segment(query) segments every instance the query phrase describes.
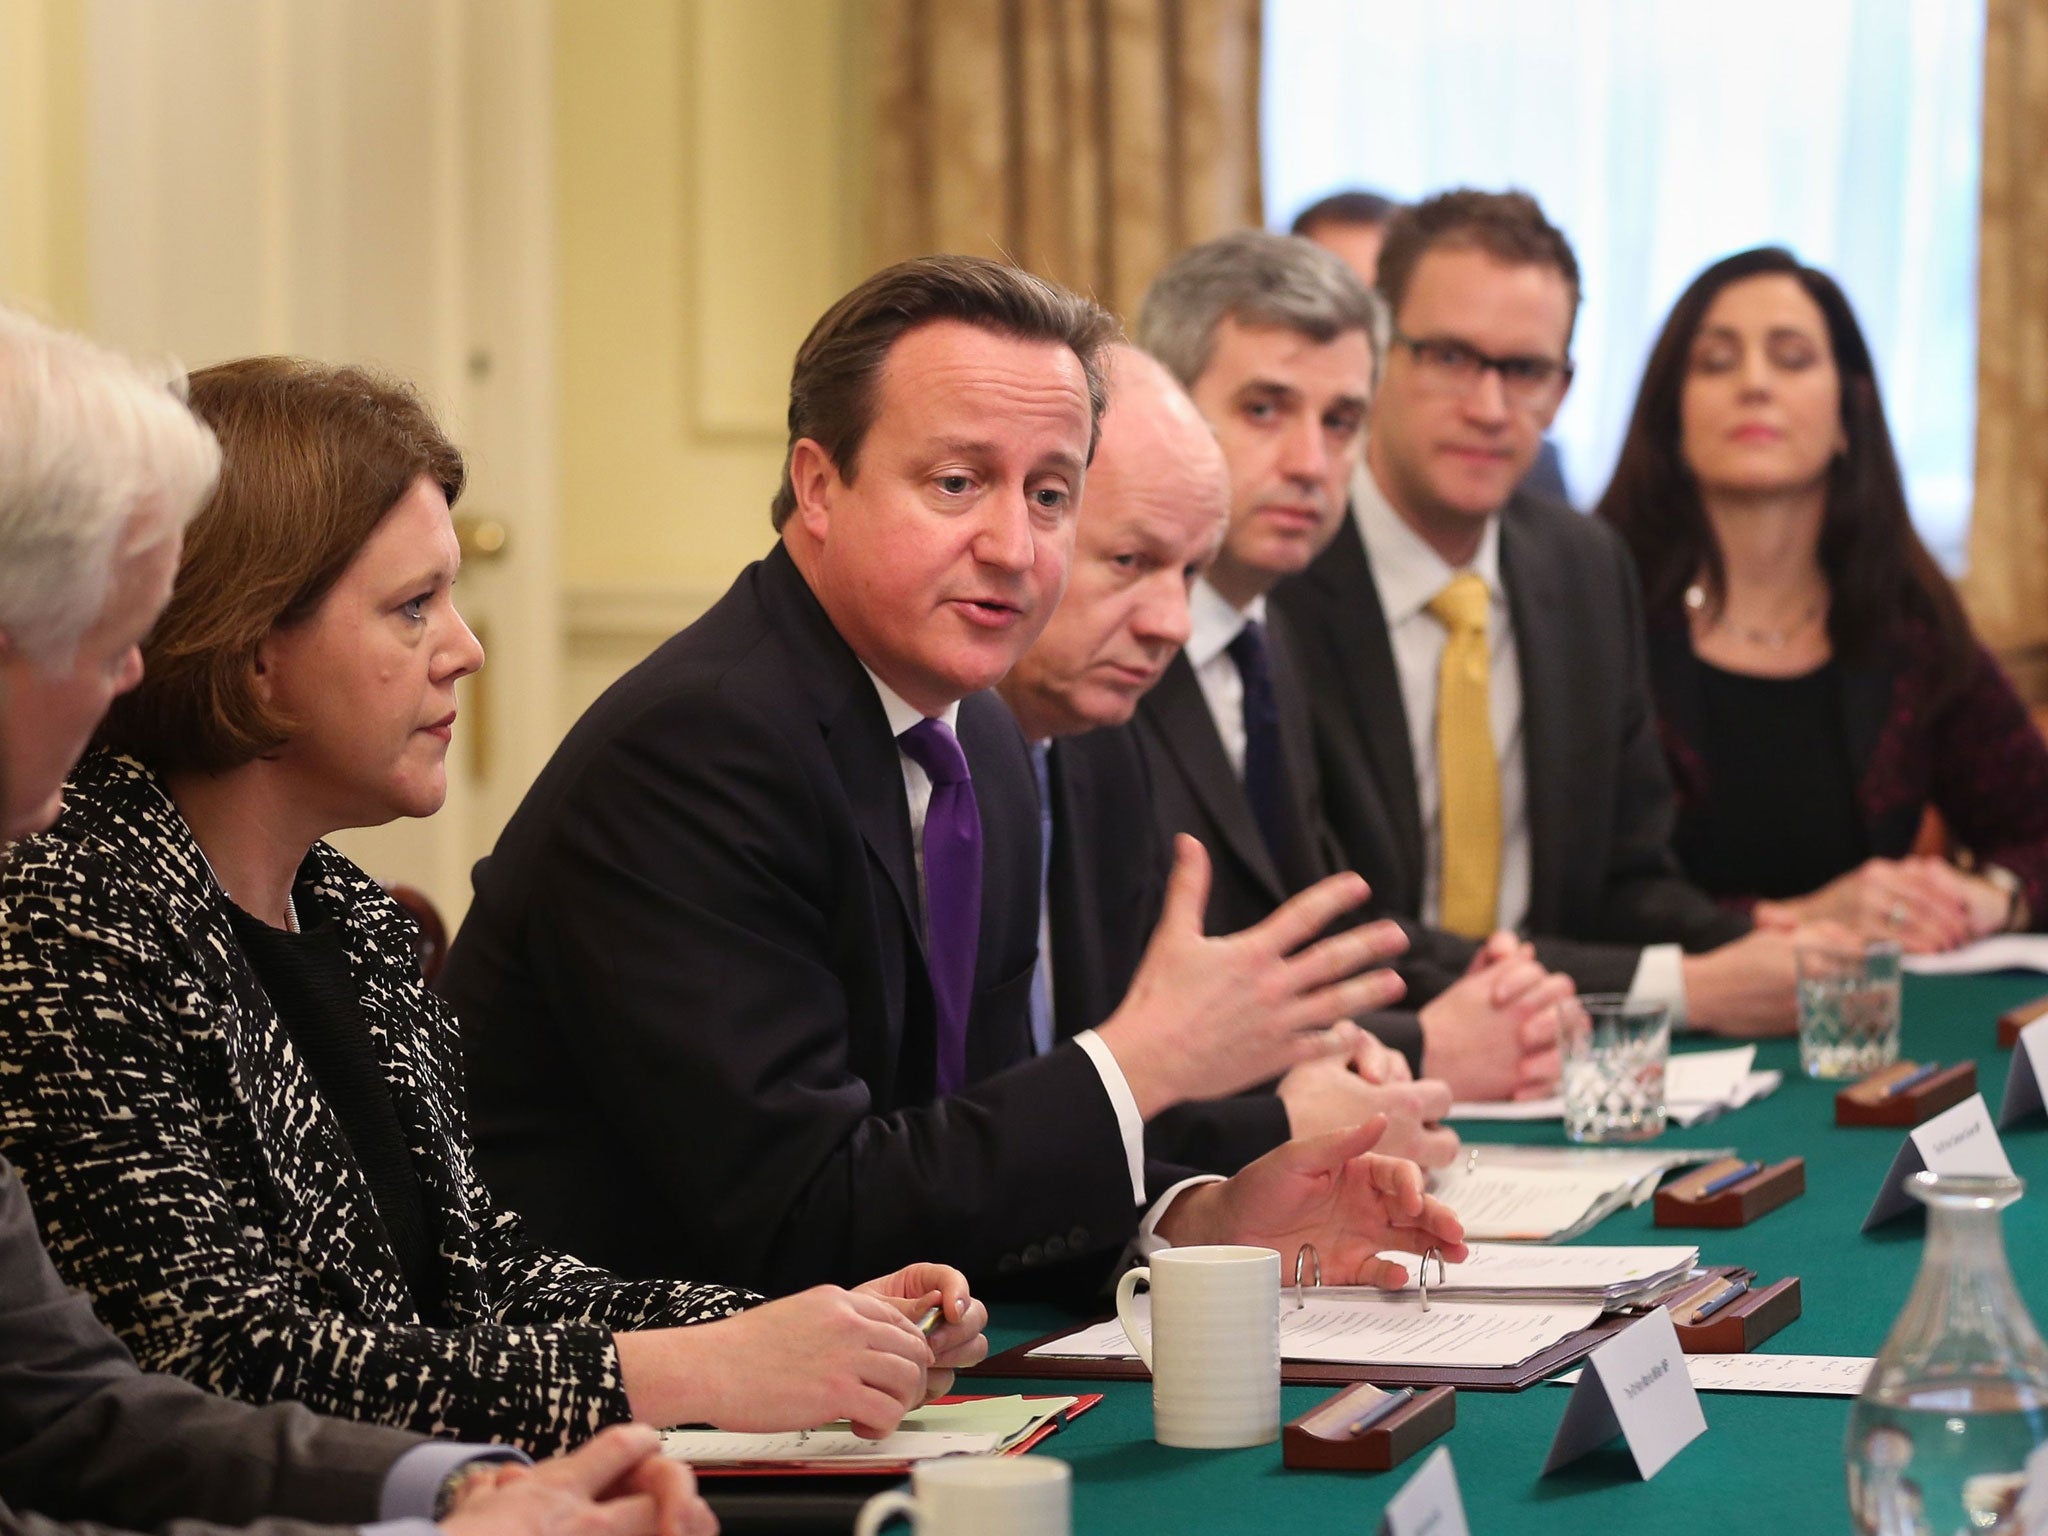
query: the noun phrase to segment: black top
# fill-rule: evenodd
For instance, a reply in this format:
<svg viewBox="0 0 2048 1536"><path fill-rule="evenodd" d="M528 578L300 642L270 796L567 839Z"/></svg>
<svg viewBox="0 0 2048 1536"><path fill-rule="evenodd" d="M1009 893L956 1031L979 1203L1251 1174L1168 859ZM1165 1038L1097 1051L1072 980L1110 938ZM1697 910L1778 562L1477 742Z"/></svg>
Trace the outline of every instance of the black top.
<svg viewBox="0 0 2048 1536"><path fill-rule="evenodd" d="M293 1043L338 1118L364 1176L421 1318L430 1322L443 1321L444 1288L435 1230L374 1044L337 926L319 921L297 933L277 929L235 906L230 913L235 935Z"/></svg>
<svg viewBox="0 0 2048 1536"><path fill-rule="evenodd" d="M1806 675L1780 678L1731 673L1690 655L1687 664L1697 669L1701 710L1698 749L1711 794L1681 814L1675 839L1677 855L1691 879L1714 895L1786 899L1812 892L1868 856L1868 838L1858 804L1845 731L1842 672L1834 659Z"/></svg>

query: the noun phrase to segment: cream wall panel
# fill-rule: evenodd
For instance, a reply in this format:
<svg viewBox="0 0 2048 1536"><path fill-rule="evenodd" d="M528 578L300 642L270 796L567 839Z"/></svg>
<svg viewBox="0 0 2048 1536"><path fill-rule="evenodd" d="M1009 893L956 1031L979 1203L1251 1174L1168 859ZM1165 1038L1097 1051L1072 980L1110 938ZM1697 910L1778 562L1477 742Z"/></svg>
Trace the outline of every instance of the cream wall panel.
<svg viewBox="0 0 2048 1536"><path fill-rule="evenodd" d="M85 216L83 12L69 0L0 0L0 299L61 322L79 323L85 304L83 233Z"/></svg>
<svg viewBox="0 0 2048 1536"><path fill-rule="evenodd" d="M557 740L561 629L553 525L556 470L552 0L0 0L0 293L128 349L171 353L196 366L233 355L281 351L378 365L417 383L470 459L470 505L510 530L501 559L465 570L463 609L492 639L491 666L465 690L447 808L434 819L343 835L342 844L377 874L426 886L453 919L467 900L468 872Z"/></svg>
<svg viewBox="0 0 2048 1536"><path fill-rule="evenodd" d="M867 197L860 166L864 104L852 58L859 10L850 0L614 0L602 5L556 0L563 507L560 536L570 643L568 698L578 703L715 597L772 539L767 510L779 475L788 371L795 347L820 312L856 278Z"/></svg>

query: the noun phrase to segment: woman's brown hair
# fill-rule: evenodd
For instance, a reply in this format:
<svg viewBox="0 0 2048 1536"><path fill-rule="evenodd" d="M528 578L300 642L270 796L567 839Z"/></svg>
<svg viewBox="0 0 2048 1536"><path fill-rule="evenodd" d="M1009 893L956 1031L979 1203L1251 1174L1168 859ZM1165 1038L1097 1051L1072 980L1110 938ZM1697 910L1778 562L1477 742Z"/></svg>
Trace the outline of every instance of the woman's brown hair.
<svg viewBox="0 0 2048 1536"><path fill-rule="evenodd" d="M409 385L360 369L275 356L222 363L191 375L189 405L219 438L225 459L219 486L188 530L171 602L143 648L145 677L138 689L116 700L99 735L101 743L165 771L225 772L274 750L288 740L294 725L261 702L255 682L258 647L272 631L309 617L394 505L425 475L455 504L465 480L463 460Z"/></svg>

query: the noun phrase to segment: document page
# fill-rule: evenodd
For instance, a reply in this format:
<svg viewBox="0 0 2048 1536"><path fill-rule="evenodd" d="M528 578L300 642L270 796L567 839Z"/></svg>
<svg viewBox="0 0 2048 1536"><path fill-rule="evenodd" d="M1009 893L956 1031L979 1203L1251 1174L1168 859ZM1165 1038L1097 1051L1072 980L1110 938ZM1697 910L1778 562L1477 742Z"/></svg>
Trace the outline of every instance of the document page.
<svg viewBox="0 0 2048 1536"><path fill-rule="evenodd" d="M1498 1144L1470 1147L1466 1158L1431 1175L1431 1192L1449 1206L1463 1222L1468 1242L1563 1242L1582 1233L1615 1210L1649 1199L1662 1175L1674 1168L1704 1163L1729 1154L1730 1149L1683 1149L1561 1148Z"/></svg>
<svg viewBox="0 0 2048 1536"><path fill-rule="evenodd" d="M1341 1293L1320 1297L1310 1291L1305 1306L1297 1309L1290 1295L1283 1295L1280 1313L1281 1354L1286 1359L1343 1363L1494 1368L1513 1366L1597 1321L1602 1311L1598 1305L1434 1302L1426 1312L1416 1299ZM1072 1358L1136 1358L1120 1324L1112 1320L1077 1331L1031 1351L1032 1356ZM1149 1328L1149 1296L1134 1297L1134 1309Z"/></svg>
<svg viewBox="0 0 2048 1536"><path fill-rule="evenodd" d="M2048 935L2000 934L1939 954L1905 956L1901 967L1910 974L1927 975L1981 974L2003 970L2027 970L2048 972Z"/></svg>
<svg viewBox="0 0 2048 1536"><path fill-rule="evenodd" d="M1771 1394L1856 1396L1875 1362L1872 1357L1844 1357L1799 1355L1732 1354L1728 1355L1688 1355L1685 1362L1695 1390ZM1574 1370L1552 1379L1554 1384L1576 1383L1581 1372Z"/></svg>
<svg viewBox="0 0 2048 1536"><path fill-rule="evenodd" d="M1450 1297L1461 1291L1578 1291L1591 1300L1619 1293L1690 1268L1698 1261L1698 1247L1673 1245L1611 1246L1556 1246L1473 1243L1466 1262L1446 1264L1441 1283L1432 1278L1430 1293ZM1419 1290L1413 1256L1394 1254L1412 1270L1402 1294Z"/></svg>
<svg viewBox="0 0 2048 1536"><path fill-rule="evenodd" d="M970 1397L957 1402L924 1404L904 1417L895 1433L879 1441L860 1439L844 1421L805 1434L670 1430L664 1436L665 1454L701 1465L828 1462L851 1467L912 1461L938 1455L1000 1451L1024 1441L1036 1430L1076 1406L1075 1396Z"/></svg>
<svg viewBox="0 0 2048 1536"><path fill-rule="evenodd" d="M1755 1045L1683 1052L1671 1055L1666 1070L1666 1099L1668 1116L1681 1125L1698 1124L1723 1110L1740 1107L1775 1090L1782 1081L1781 1073L1753 1071ZM1546 1099L1453 1104L1449 1120L1499 1121L1541 1121L1562 1119L1562 1098L1552 1097Z"/></svg>
<svg viewBox="0 0 2048 1536"><path fill-rule="evenodd" d="M782 1463L825 1462L851 1467L902 1462L953 1454L981 1454L995 1451L1002 1437L997 1434L958 1434L900 1430L880 1440L861 1439L848 1429L821 1429L808 1434L670 1430L663 1434L663 1453L670 1457L703 1466L764 1462Z"/></svg>
<svg viewBox="0 0 2048 1536"><path fill-rule="evenodd" d="M1634 1181L1634 1174L1609 1168L1595 1168L1577 1172L1555 1169L1537 1169L1481 1162L1477 1168L1446 1170L1438 1195L1453 1211L1464 1226L1467 1240L1541 1241L1572 1228L1596 1204Z"/></svg>

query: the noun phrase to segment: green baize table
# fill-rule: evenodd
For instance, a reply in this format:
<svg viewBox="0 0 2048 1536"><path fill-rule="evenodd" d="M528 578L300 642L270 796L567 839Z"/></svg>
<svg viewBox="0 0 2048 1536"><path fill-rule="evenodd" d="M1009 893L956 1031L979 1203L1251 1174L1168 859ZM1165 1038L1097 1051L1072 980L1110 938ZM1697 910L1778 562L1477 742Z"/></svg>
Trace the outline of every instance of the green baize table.
<svg viewBox="0 0 2048 1536"><path fill-rule="evenodd" d="M1701 1393L1708 1429L1650 1481L1641 1481L1621 1440L1544 1479L1539 1474L1569 1389L1542 1383L1519 1393L1458 1392L1455 1427L1435 1444L1449 1447L1474 1535L1567 1532L1831 1533L1849 1530L1841 1450L1851 1398ZM1833 1123L1834 1084L1805 1079L1791 1039L1760 1042L1756 1067L1783 1070L1784 1085L1767 1099L1646 1145L1730 1146L1767 1162L1798 1154L1806 1159L1807 1193L1745 1227L1730 1230L1654 1228L1650 1202L1608 1218L1580 1241L1598 1244L1698 1243L1702 1262L1748 1265L1764 1284L1793 1273L1802 1278L1802 1317L1763 1344L1762 1353L1876 1356L1907 1297L1918 1269L1925 1225L1912 1215L1866 1236L1857 1230L1906 1134L1902 1129L1837 1129ZM1419 1466L1427 1450L1385 1474L1286 1470L1278 1443L1234 1452L1169 1449L1153 1442L1149 1382L1076 1383L1104 1399L1045 1443L1040 1452L1066 1460L1073 1468L1075 1532L1257 1532L1275 1536L1365 1536L1377 1529L1384 1504ZM2048 976L2010 973L1966 978L1906 978L1901 1052L1915 1061L1975 1059L1979 1085L1995 1121L2013 1055L1996 1048L1996 1014L2048 991ZM2038 1119L2003 1133L2007 1154L2030 1193L2004 1214L2008 1258L2035 1322L2048 1327L2048 1125ZM1075 1323L1075 1316L1048 1306L998 1306L989 1333L993 1352ZM1462 1126L1469 1142L1564 1143L1555 1121ZM972 1377L959 1391L1056 1393L1061 1383ZM1339 1389L1289 1386L1282 1390L1282 1419L1290 1421ZM1732 1043L1681 1036L1680 1050Z"/></svg>

